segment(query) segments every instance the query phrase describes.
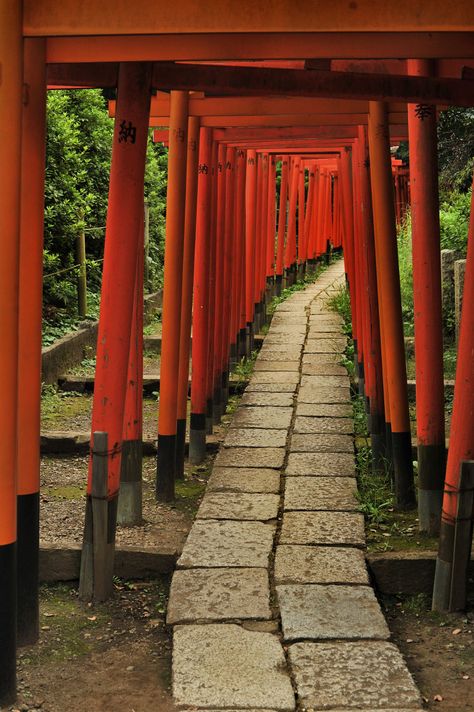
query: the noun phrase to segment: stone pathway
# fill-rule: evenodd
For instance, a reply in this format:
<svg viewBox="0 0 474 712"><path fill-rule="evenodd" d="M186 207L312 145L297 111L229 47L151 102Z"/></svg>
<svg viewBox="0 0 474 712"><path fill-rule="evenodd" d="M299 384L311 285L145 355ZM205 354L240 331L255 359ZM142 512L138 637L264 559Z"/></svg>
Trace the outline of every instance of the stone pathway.
<svg viewBox="0 0 474 712"><path fill-rule="evenodd" d="M173 576L167 618L174 627L173 666L173 689L176 705L187 710L323 711L407 712L421 709L421 699L401 654L389 640L390 634L369 581L364 559L364 518L358 511L348 372L339 364L346 342L341 333L341 319L326 308L327 297L343 283L343 261L333 265L313 284L278 306L256 363L255 370L215 464L206 493Z"/></svg>

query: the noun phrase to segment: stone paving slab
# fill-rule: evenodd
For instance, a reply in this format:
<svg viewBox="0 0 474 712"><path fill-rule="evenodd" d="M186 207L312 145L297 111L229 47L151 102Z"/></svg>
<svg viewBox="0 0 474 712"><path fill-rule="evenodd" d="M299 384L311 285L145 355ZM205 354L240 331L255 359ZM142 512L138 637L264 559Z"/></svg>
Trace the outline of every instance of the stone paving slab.
<svg viewBox="0 0 474 712"><path fill-rule="evenodd" d="M258 358L257 359L254 368L254 374L255 374L261 371L288 372L299 372L299 359L292 360L278 361L268 361Z"/></svg>
<svg viewBox="0 0 474 712"><path fill-rule="evenodd" d="M326 364L341 365L341 361L342 357L341 354L326 353L316 354L309 354L305 351L303 354L303 358L302 360L303 364L316 364L321 365Z"/></svg>
<svg viewBox="0 0 474 712"><path fill-rule="evenodd" d="M196 519L250 520L255 521L268 521L277 517L279 504L279 494L233 493L211 493L206 493L197 512Z"/></svg>
<svg viewBox="0 0 474 712"><path fill-rule="evenodd" d="M369 581L364 552L358 549L346 547L322 546L287 545L282 544L276 547L275 566L275 580L276 584L289 583L295 583L308 584L312 583L329 584L356 584L367 585Z"/></svg>
<svg viewBox="0 0 474 712"><path fill-rule="evenodd" d="M176 571L172 580L167 611L167 625L180 623L237 619L271 619L268 573L263 569L227 568L229 569L193 569Z"/></svg>
<svg viewBox="0 0 474 712"><path fill-rule="evenodd" d="M259 353L259 358L268 358L268 354L277 354L277 360L280 360L289 358L300 357L302 349L302 346L294 345L286 343L280 343L278 344L264 344Z"/></svg>
<svg viewBox="0 0 474 712"><path fill-rule="evenodd" d="M283 466L285 454L285 449L276 447L268 448L236 447L222 448L214 462L214 466L235 467L264 467L278 469Z"/></svg>
<svg viewBox="0 0 474 712"><path fill-rule="evenodd" d="M301 387L306 388L306 387L311 388L318 389L322 387L325 388L349 388L350 382L347 373L340 375L308 375L304 374L301 378Z"/></svg>
<svg viewBox="0 0 474 712"><path fill-rule="evenodd" d="M303 434L320 433L328 433L353 434L354 430L354 421L350 418L325 417L307 416L297 416L295 421L294 432Z"/></svg>
<svg viewBox="0 0 474 712"><path fill-rule="evenodd" d="M260 351L256 362L260 364L263 363L274 362L278 363L283 362L291 362L299 364L300 359L301 355L301 351L298 347L294 354L290 351L281 352L277 351L263 350Z"/></svg>
<svg viewBox="0 0 474 712"><path fill-rule="evenodd" d="M273 321L267 333L267 336L278 334L291 335L299 334L306 335L306 320L300 324L295 324L291 318L285 321L287 322L274 323Z"/></svg>
<svg viewBox="0 0 474 712"><path fill-rule="evenodd" d="M272 548L275 529L274 525L251 521L231 521L197 520L193 525L184 546L182 554L177 563L177 568L197 568L210 567L214 568L229 567L267 567Z"/></svg>
<svg viewBox="0 0 474 712"><path fill-rule="evenodd" d="M279 447L284 447L286 443L287 433L287 429L240 428L230 428L225 438L224 445L226 448L231 447L245 447L256 448Z"/></svg>
<svg viewBox="0 0 474 712"><path fill-rule="evenodd" d="M347 338L335 338L333 339L308 339L308 340L305 346L305 352L309 354L312 353L333 353L342 354L347 346Z"/></svg>
<svg viewBox="0 0 474 712"><path fill-rule="evenodd" d="M274 393L264 392L266 393L252 391L250 392L245 392L240 402L240 407L268 406L275 407L291 407L293 404L293 393Z"/></svg>
<svg viewBox="0 0 474 712"><path fill-rule="evenodd" d="M303 707L323 710L339 708L352 710L355 708L379 710L390 709L395 700L401 708L420 709L420 698L412 678L400 653L394 645L388 642L364 641L362 642L316 643L307 642L294 644L289 647L289 658L295 678L300 702Z"/></svg>
<svg viewBox="0 0 474 712"><path fill-rule="evenodd" d="M318 336L322 338L327 338L327 336L333 338L334 335L340 335L341 333L342 322L328 319L319 319L316 317L311 317L309 323L310 325L308 335L309 338L314 338Z"/></svg>
<svg viewBox="0 0 474 712"><path fill-rule="evenodd" d="M233 417L231 424L231 428L251 427L269 429L289 429L291 422L293 410L291 407L285 408L259 407L238 408Z"/></svg>
<svg viewBox="0 0 474 712"><path fill-rule="evenodd" d="M319 477L323 476L340 477L355 477L355 466L354 455L347 453L290 453L285 473L288 476L298 476Z"/></svg>
<svg viewBox="0 0 474 712"><path fill-rule="evenodd" d="M308 512L295 511L284 513L280 542L282 544L326 545L357 546L362 548L365 544L364 518L362 514L356 513L325 511Z"/></svg>
<svg viewBox="0 0 474 712"><path fill-rule="evenodd" d="M305 386L300 388L298 398L299 403L350 403L350 393L349 388L332 388L322 387L316 388Z"/></svg>
<svg viewBox="0 0 474 712"><path fill-rule="evenodd" d="M308 335L308 344L311 345L310 341L311 342L315 340L326 339L335 340L335 339L339 340L341 338L341 331L339 327L334 327L334 331L330 332L326 331L319 327L314 328L310 328Z"/></svg>
<svg viewBox="0 0 474 712"><path fill-rule="evenodd" d="M284 507L285 511L298 510L306 511L319 510L350 511L358 511L359 505L356 495L357 487L357 482L355 478L347 477L288 477L286 482L285 491Z"/></svg>
<svg viewBox="0 0 474 712"><path fill-rule="evenodd" d="M289 712L295 709L295 699L282 648L277 638L269 633L251 632L233 624L210 624L203 626L176 626L174 630L173 655L173 691L176 704L198 707L206 709L213 708L235 709L268 708Z"/></svg>
<svg viewBox="0 0 474 712"><path fill-rule="evenodd" d="M259 383L251 381L247 387L246 392L289 393L294 393L296 389L297 384L275 383Z"/></svg>
<svg viewBox="0 0 474 712"><path fill-rule="evenodd" d="M300 345L302 346L305 340L305 334L269 334L265 338L265 342L266 346L273 345L289 345L293 346Z"/></svg>
<svg viewBox="0 0 474 712"><path fill-rule="evenodd" d="M280 472L268 468L232 467L213 467L206 489L207 492L235 492L278 493L280 489Z"/></svg>
<svg viewBox="0 0 474 712"><path fill-rule="evenodd" d="M251 384L254 385L258 383L271 384L288 384L294 386L299 382L299 373L287 372L260 371L254 372L251 378Z"/></svg>
<svg viewBox="0 0 474 712"><path fill-rule="evenodd" d="M290 452L342 452L353 453L354 449L353 439L350 435L340 434L328 434L314 433L312 434L294 434L291 439Z"/></svg>
<svg viewBox="0 0 474 712"><path fill-rule="evenodd" d="M312 375L333 376L331 375L346 376L348 371L342 366L336 363L327 363L323 364L317 363L308 363L304 361L301 370L303 375Z"/></svg>
<svg viewBox="0 0 474 712"><path fill-rule="evenodd" d="M341 404L337 403L325 404L313 404L297 403L296 414L297 418L301 416L316 417L350 418L353 413L352 405L348 403Z"/></svg>
<svg viewBox="0 0 474 712"><path fill-rule="evenodd" d="M289 324L296 326L302 326L306 327L307 323L307 319L306 315L300 316L301 317L295 316L290 317L288 314L284 314L275 313L272 318L272 322L271 323L272 327L277 326L283 325L285 326Z"/></svg>
<svg viewBox="0 0 474 712"><path fill-rule="evenodd" d="M326 640L337 639L342 640L361 639L384 640L389 639L390 633L373 591L369 586L321 585L315 584L303 585L277 585L277 592L282 621L284 640L288 642L304 639L315 640Z"/></svg>

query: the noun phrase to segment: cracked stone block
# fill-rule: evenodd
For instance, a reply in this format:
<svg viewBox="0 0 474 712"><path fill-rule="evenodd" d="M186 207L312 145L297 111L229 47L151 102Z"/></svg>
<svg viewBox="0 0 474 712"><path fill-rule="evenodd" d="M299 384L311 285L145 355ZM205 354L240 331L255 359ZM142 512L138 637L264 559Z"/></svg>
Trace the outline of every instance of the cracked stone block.
<svg viewBox="0 0 474 712"><path fill-rule="evenodd" d="M231 567L267 567L269 558L272 548L275 529L274 525L251 521L229 521L197 520L193 525L184 546L182 554L177 564L178 568L193 568L210 567L214 568Z"/></svg>
<svg viewBox="0 0 474 712"><path fill-rule="evenodd" d="M305 346L305 353L333 353L342 354L347 346L347 338L333 338L335 339L308 340Z"/></svg>
<svg viewBox="0 0 474 712"><path fill-rule="evenodd" d="M238 408L232 419L231 428L240 427L250 427L268 429L289 429L291 423L293 408L280 408L276 409L271 407L254 407L252 408L246 407L244 408Z"/></svg>
<svg viewBox="0 0 474 712"><path fill-rule="evenodd" d="M290 477L286 480L284 506L286 511L297 510L307 511L316 510L357 511L359 506L356 496L357 482L355 478L345 477Z"/></svg>
<svg viewBox="0 0 474 712"><path fill-rule="evenodd" d="M282 530L280 540L281 544L325 545L354 546L361 547L365 546L364 518L363 514L333 511L316 511L312 512L300 511L284 512Z"/></svg>
<svg viewBox="0 0 474 712"><path fill-rule="evenodd" d="M296 389L297 384L279 383L267 383L255 382L252 380L246 388L246 392L259 392L294 393Z"/></svg>
<svg viewBox="0 0 474 712"><path fill-rule="evenodd" d="M340 403L318 404L312 404L298 403L297 405L296 416L324 417L343 418L352 418L353 412L352 405L349 403L338 404Z"/></svg>
<svg viewBox="0 0 474 712"><path fill-rule="evenodd" d="M270 708L274 710L292 712L295 708L295 699L282 647L276 636L270 633L248 631L235 624L210 624L206 625L176 626L174 630L173 649L173 692L176 704L207 709L237 709Z"/></svg>
<svg viewBox="0 0 474 712"><path fill-rule="evenodd" d="M372 588L367 586L324 585L311 584L291 584L277 586L277 592L282 621L284 640L288 642L304 639L316 640L345 639L361 639L384 640L389 639L390 633Z"/></svg>
<svg viewBox="0 0 474 712"><path fill-rule="evenodd" d="M315 433L311 434L294 434L291 439L290 452L342 452L353 453L354 449L353 439L350 435L338 434L328 434Z"/></svg>
<svg viewBox="0 0 474 712"><path fill-rule="evenodd" d="M248 569L231 568L227 569L196 569L176 571L173 576L167 610L167 625L200 621L218 621L234 619L271 619L269 599L269 591L268 572L264 569Z"/></svg>
<svg viewBox="0 0 474 712"><path fill-rule="evenodd" d="M340 708L344 709L381 710L390 709L395 700L400 708L420 708L420 696L412 678L400 653L394 645L388 642L365 641L361 642L320 643L304 642L289 646L289 659L295 679L300 702L304 707L322 710Z"/></svg>
<svg viewBox="0 0 474 712"><path fill-rule="evenodd" d="M299 359L292 360L278 361L267 361L259 359L255 362L254 373L257 373L261 371L288 372L294 373L299 371Z"/></svg>
<svg viewBox="0 0 474 712"><path fill-rule="evenodd" d="M293 346L298 345L302 346L305 340L305 335L301 334L275 334L273 335L269 333L265 338L265 344L270 345L284 345L288 344Z"/></svg>
<svg viewBox="0 0 474 712"><path fill-rule="evenodd" d="M275 407L291 407L293 404L293 393L265 393L252 391L250 392L245 392L240 401L240 407L268 406Z"/></svg>
<svg viewBox="0 0 474 712"><path fill-rule="evenodd" d="M298 398L298 403L307 403L311 404L316 403L350 403L350 392L349 388L337 387L339 388L318 387L302 386L299 391Z"/></svg>
<svg viewBox="0 0 474 712"><path fill-rule="evenodd" d="M311 583L330 584L356 584L367 585L369 582L364 553L358 549L346 547L323 546L283 545L277 546L275 561L275 580L277 584L288 583L296 583L307 584Z"/></svg>
<svg viewBox="0 0 474 712"><path fill-rule="evenodd" d="M251 428L230 428L226 436L224 443L225 448L232 447L245 447L256 448L279 447L284 447L286 443L287 433L287 429L273 429Z"/></svg>
<svg viewBox="0 0 474 712"><path fill-rule="evenodd" d="M299 358L302 350L302 346L296 346L288 344L266 344L264 343L258 355L263 359L267 359L270 354L275 354L277 360L285 360L289 358Z"/></svg>
<svg viewBox="0 0 474 712"><path fill-rule="evenodd" d="M278 513L279 499L279 495L275 494L233 493L212 493L210 492L205 494L197 513L196 519L205 519L244 520L268 521L276 518Z"/></svg>
<svg viewBox="0 0 474 712"><path fill-rule="evenodd" d="M347 453L335 453L290 453L287 466L285 472L287 476L330 476L355 477L355 466L354 455Z"/></svg>
<svg viewBox="0 0 474 712"><path fill-rule="evenodd" d="M301 386L311 388L318 389L322 387L327 388L331 387L336 388L342 387L345 388L349 388L349 378L346 371L346 373L341 375L303 375L301 379Z"/></svg>
<svg viewBox="0 0 474 712"><path fill-rule="evenodd" d="M347 376L347 371L344 366L339 365L336 363L329 363L324 364L316 363L309 363L303 362L301 371L303 375L311 375L330 376L334 375L343 376Z"/></svg>
<svg viewBox="0 0 474 712"><path fill-rule="evenodd" d="M290 317L289 315L274 313L271 323L271 326L285 326L291 325L298 326L302 326L306 329L307 319L306 315L300 317L294 316Z"/></svg>
<svg viewBox="0 0 474 712"><path fill-rule="evenodd" d="M323 417L309 416L305 416L297 415L295 422L294 432L302 434L323 433L353 434L354 430L354 422L352 418Z"/></svg>
<svg viewBox="0 0 474 712"><path fill-rule="evenodd" d="M213 467L207 486L206 492L237 492L260 493L278 493L280 490L280 472L268 468L232 467Z"/></svg>
<svg viewBox="0 0 474 712"><path fill-rule="evenodd" d="M272 323L267 333L267 337L272 334L283 334L287 335L300 334L306 335L306 321L302 324L294 324L292 319L287 322L289 323L276 323L272 321Z"/></svg>
<svg viewBox="0 0 474 712"><path fill-rule="evenodd" d="M214 462L214 466L235 467L263 467L276 469L280 469L283 465L285 454L285 448L269 447L264 448L244 447L230 447L228 448L222 448L218 454Z"/></svg>
<svg viewBox="0 0 474 712"><path fill-rule="evenodd" d="M268 371L260 371L253 374L251 378L251 384L259 383L266 384L283 384L296 385L299 381L299 373L285 372L280 373Z"/></svg>
<svg viewBox="0 0 474 712"><path fill-rule="evenodd" d="M296 350L294 355L290 352L278 352L266 350L260 351L256 363L263 364L261 363L276 362L290 362L295 363L299 365L300 357L301 353L300 349Z"/></svg>

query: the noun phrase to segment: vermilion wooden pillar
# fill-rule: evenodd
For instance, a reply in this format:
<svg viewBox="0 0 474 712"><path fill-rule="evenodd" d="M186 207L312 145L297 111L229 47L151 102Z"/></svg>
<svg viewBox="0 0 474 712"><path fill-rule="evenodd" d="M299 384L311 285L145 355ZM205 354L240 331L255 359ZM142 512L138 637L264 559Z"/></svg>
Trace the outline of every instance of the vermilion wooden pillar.
<svg viewBox="0 0 474 712"><path fill-rule="evenodd" d="M39 565L40 411L41 388L43 234L46 122L46 82L45 41L41 39L27 39L24 44L24 80L26 89L22 120L22 151L19 294L19 357L18 366L21 377L18 383L18 497L17 502L18 534L18 645L36 643L39 629L38 581Z"/></svg>
<svg viewBox="0 0 474 712"><path fill-rule="evenodd" d="M217 220L217 191L218 169L218 144L214 139L212 143L210 173L211 171L210 204L210 245L209 268L209 310L207 371L206 388L207 397L206 416L206 433L211 435L213 431L214 415L214 403L215 371L214 342L216 323L216 274Z"/></svg>
<svg viewBox="0 0 474 712"><path fill-rule="evenodd" d="M313 212L314 193L315 185L315 176L314 167L311 167L309 171L308 192L307 202L305 214L304 227L304 258L307 262L311 257L311 247L310 243L311 229L311 223Z"/></svg>
<svg viewBox="0 0 474 712"><path fill-rule="evenodd" d="M274 155L269 155L268 178L268 191L267 214L267 242L266 269L267 289L270 290L270 296L272 296L273 285L274 281L275 255L276 212L276 165Z"/></svg>
<svg viewBox="0 0 474 712"><path fill-rule="evenodd" d="M298 219L297 223L298 233L297 257L298 267L297 273L299 278L301 279L304 273L305 253L305 232L304 228L305 222L305 210L306 206L305 185L305 171L303 161L300 162L298 181Z"/></svg>
<svg viewBox="0 0 474 712"><path fill-rule="evenodd" d="M260 198L260 228L257 233L258 262L257 273L257 297L259 305L260 319L260 329L266 321L266 264L267 242L268 208L268 188L269 156L267 152L261 155L261 171Z"/></svg>
<svg viewBox="0 0 474 712"><path fill-rule="evenodd" d="M227 145L225 160L225 192L224 215L224 255L222 331L221 354L222 382L222 413L225 413L228 401L229 391L230 345L234 335L230 333L233 295L234 221L234 206L235 148Z"/></svg>
<svg viewBox="0 0 474 712"><path fill-rule="evenodd" d="M383 306L381 315L384 322L384 333L386 345L385 353L389 394L392 432L392 443L396 502L398 509L412 508L416 502L415 498L411 448L411 439L407 389L405 356L398 262L395 219L390 159L389 134L387 116L387 108L384 102L370 101L369 106L369 142L372 198L374 203L376 264L382 302Z"/></svg>
<svg viewBox="0 0 474 712"><path fill-rule="evenodd" d="M351 152L347 149L342 152L341 159L341 191L343 214L344 236L344 243L343 245L346 269L348 276L352 321L352 336L354 344L354 352L357 353L358 341L357 302L354 248L354 231L353 212L352 208L353 202L352 174L351 167Z"/></svg>
<svg viewBox="0 0 474 712"><path fill-rule="evenodd" d="M234 219L235 240L236 250L235 254L236 270L235 298L236 297L234 330L238 334L237 343L237 349L236 358L242 357L247 355L246 313L245 312L245 289L246 285L245 272L245 196L246 162L247 159L245 150L239 149L236 153L236 177L235 188L236 196L235 200Z"/></svg>
<svg viewBox="0 0 474 712"><path fill-rule="evenodd" d="M0 656L0 707L13 702L16 696L17 573L16 569L17 509L17 427L18 331L18 286L20 207L21 133L22 99L23 83L22 3L15 0L7 0L0 5L0 63L2 74L0 85L0 123L4 132L0 147L0 253L0 295L2 306L0 310L0 332L2 336L2 348L0 352L0 366L3 379L2 398L2 408L0 412L0 449L2 460L0 479L0 626L1 635Z"/></svg>
<svg viewBox="0 0 474 712"><path fill-rule="evenodd" d="M285 244L286 223L287 213L288 179L288 158L283 157L281 167L281 173L278 216L278 232L277 247L276 270L276 293L278 297L281 293L283 276L283 263Z"/></svg>
<svg viewBox="0 0 474 712"><path fill-rule="evenodd" d="M416 381L416 410L418 445L418 472L419 480L418 503L420 530L435 536L439 530L444 479L445 460L444 389L440 246L437 149L436 110L434 106L430 107L408 104L408 122L410 157L412 237ZM408 60L408 72L414 75L433 76L431 62L427 60Z"/></svg>
<svg viewBox="0 0 474 712"><path fill-rule="evenodd" d="M245 193L246 218L245 223L245 247L246 295L246 314L249 343L249 351L253 350L255 295L254 287L255 281L255 256L256 234L256 202L257 180L257 163L256 152L251 149L247 151L247 163Z"/></svg>
<svg viewBox="0 0 474 712"><path fill-rule="evenodd" d="M163 298L162 323L162 342L160 376L160 398L158 428L158 449L156 495L160 501L171 501L174 497L174 485L175 479L178 383L178 365L179 361L184 241L186 178L188 119L188 93L183 91L172 91L170 98L170 115L167 202Z"/></svg>
<svg viewBox="0 0 474 712"><path fill-rule="evenodd" d="M189 365L191 345L191 326L193 291L194 258L195 253L196 217L200 118L194 116L188 118L188 133L186 179L183 267L179 359L177 417L176 444L176 477L184 479L184 468L187 410L189 383Z"/></svg>
<svg viewBox="0 0 474 712"><path fill-rule="evenodd" d="M287 239L285 249L286 286L291 286L294 281L297 252L296 239L297 207L299 172L299 165L300 159L295 157L291 161L289 192L288 223Z"/></svg>
<svg viewBox="0 0 474 712"><path fill-rule="evenodd" d="M451 430L445 481L438 555L437 559L433 595L433 609L441 612L458 607L453 599L454 589L452 574L455 525L458 512L461 462L474 460L474 381L473 364L474 342L474 187L472 193L469 232L459 340Z"/></svg>
<svg viewBox="0 0 474 712"><path fill-rule="evenodd" d="M216 201L216 241L215 264L216 275L215 288L215 304L213 356L214 364L213 415L213 421L216 425L220 422L223 410L222 399L222 377L223 325L224 314L223 309L224 279L224 256L225 234L225 167L226 145L221 143L218 147L217 174Z"/></svg>
<svg viewBox="0 0 474 712"><path fill-rule="evenodd" d="M207 397L208 345L210 321L209 317L210 295L211 229L212 130L208 128L200 128L196 222L195 265L194 274L192 324L193 333L192 346L192 369L189 459L192 464L199 464L204 461L206 454L206 419Z"/></svg>
<svg viewBox="0 0 474 712"><path fill-rule="evenodd" d="M112 583L113 551L121 466L124 414L136 272L139 230L143 223L143 196L151 85L151 64L123 63L119 67L118 95L113 142L105 241L100 312L96 356L96 367L92 416L92 434L83 547L81 564L80 595L83 600L100 600L110 595ZM94 545L94 524L96 520L92 500L92 475L96 456L102 463L106 457L108 485L108 519L106 540L111 550L105 564L107 574L102 588L96 576L98 570L97 551ZM94 433L107 433L108 446L106 452L96 452L94 448Z"/></svg>

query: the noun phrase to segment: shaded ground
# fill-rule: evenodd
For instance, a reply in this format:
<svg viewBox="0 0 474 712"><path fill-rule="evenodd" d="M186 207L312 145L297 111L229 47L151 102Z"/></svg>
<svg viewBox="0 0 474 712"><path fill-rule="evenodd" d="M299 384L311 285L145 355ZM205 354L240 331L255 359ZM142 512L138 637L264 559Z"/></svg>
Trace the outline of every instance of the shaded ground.
<svg viewBox="0 0 474 712"><path fill-rule="evenodd" d="M457 615L441 615L430 611L430 602L425 595L401 598L387 597L382 601L388 623L393 635L393 639L403 654L418 685L428 709L443 712L466 712L474 710L474 611L472 601L468 613Z"/></svg>
<svg viewBox="0 0 474 712"><path fill-rule="evenodd" d="M164 624L164 615L169 582L166 578L143 582L116 581L114 599L105 604L88 606L78 602L76 588L64 585L46 586L41 589L40 642L35 646L23 648L20 653L18 666L19 696L14 710L40 710L44 712L111 712L116 709L125 712L170 712L175 709L170 692L170 666L171 650L169 634Z"/></svg>

